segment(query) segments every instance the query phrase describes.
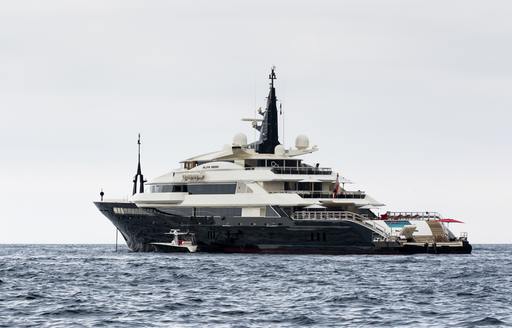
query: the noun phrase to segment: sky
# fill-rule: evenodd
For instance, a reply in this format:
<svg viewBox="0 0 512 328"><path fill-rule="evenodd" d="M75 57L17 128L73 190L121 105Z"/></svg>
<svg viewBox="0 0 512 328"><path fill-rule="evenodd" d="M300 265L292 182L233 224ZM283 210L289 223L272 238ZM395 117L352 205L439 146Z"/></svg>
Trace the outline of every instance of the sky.
<svg viewBox="0 0 512 328"><path fill-rule="evenodd" d="M466 223L450 226L457 232L468 232L471 243L512 243L512 218L510 212L512 176L512 5L511 1L436 0L414 1L348 0L328 1L149 1L145 0L0 1L0 204L0 243L114 243L115 228L93 205L103 187L107 198L126 198L130 193L137 157L137 133L142 133L142 170L149 180L176 168L182 159L223 148L238 131L254 137L252 128L240 118L254 116L255 109L265 104L270 66L277 66L277 96L283 106L285 127L281 141L290 147L298 134L306 134L321 150L304 158L309 162L332 168L357 184L350 188L363 190L388 206L380 210L436 211Z"/></svg>

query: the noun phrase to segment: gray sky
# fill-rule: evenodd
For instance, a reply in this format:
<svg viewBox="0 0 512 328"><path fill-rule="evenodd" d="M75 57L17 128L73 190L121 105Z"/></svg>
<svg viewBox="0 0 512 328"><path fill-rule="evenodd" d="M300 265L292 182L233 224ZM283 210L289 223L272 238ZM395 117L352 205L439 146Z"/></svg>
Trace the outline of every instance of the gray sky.
<svg viewBox="0 0 512 328"><path fill-rule="evenodd" d="M240 1L4 1L0 2L0 166L1 198L0 242L98 243L114 241L115 229L92 205L102 186L109 198L127 197L136 167L136 134L143 133L143 173L149 178L165 173L186 157L222 148L238 131L253 137L252 129L239 118L252 116L256 107L263 106L268 89L267 77L270 66L277 65L277 94L286 113L285 143L292 144L296 135L305 132L321 151L306 157L312 162L336 168L341 174L358 183L354 188L364 190L393 210L434 210L467 223L452 228L468 232L472 243L512 242L510 211L512 176L512 113L512 4L508 1L246 1L242 5Z"/></svg>

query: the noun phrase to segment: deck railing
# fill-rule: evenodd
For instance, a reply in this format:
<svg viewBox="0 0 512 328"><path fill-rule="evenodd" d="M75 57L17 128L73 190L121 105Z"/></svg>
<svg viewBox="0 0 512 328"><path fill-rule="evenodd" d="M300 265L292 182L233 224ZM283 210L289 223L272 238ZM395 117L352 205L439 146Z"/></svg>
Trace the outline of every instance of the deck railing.
<svg viewBox="0 0 512 328"><path fill-rule="evenodd" d="M385 238L389 237L389 231L386 231L375 223L375 220L369 220L368 216L364 214L358 214L353 212L345 211L297 211L293 213L292 218L296 220L322 220L326 221L335 220L348 220L355 221L362 225L366 226Z"/></svg>
<svg viewBox="0 0 512 328"><path fill-rule="evenodd" d="M319 191L315 191L293 190L284 190L280 191L273 191L269 193L290 193L297 194L303 198L331 198L352 199L364 199L366 195L364 191L345 191L335 195L331 192Z"/></svg>
<svg viewBox="0 0 512 328"><path fill-rule="evenodd" d="M353 220L359 220L361 221L369 219L366 215L362 215L355 213L347 211L297 211L293 213L293 219L302 220L348 220L346 219Z"/></svg>
<svg viewBox="0 0 512 328"><path fill-rule="evenodd" d="M387 220L437 220L442 219L442 215L436 212L386 212L385 214L381 215L381 218Z"/></svg>
<svg viewBox="0 0 512 328"><path fill-rule="evenodd" d="M276 174L291 174L314 175L331 175L332 173L332 169L328 168L306 167L272 167L271 171Z"/></svg>

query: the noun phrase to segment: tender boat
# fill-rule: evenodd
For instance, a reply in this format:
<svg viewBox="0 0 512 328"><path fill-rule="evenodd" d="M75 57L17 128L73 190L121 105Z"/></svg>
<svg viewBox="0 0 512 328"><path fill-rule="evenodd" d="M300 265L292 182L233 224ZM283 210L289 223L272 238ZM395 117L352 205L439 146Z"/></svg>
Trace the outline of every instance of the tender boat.
<svg viewBox="0 0 512 328"><path fill-rule="evenodd" d="M155 242L149 243L155 246L156 250L166 252L186 252L193 253L197 251L197 245L194 234L187 232L181 232L176 229L172 229L171 231L165 234L172 236L171 242Z"/></svg>

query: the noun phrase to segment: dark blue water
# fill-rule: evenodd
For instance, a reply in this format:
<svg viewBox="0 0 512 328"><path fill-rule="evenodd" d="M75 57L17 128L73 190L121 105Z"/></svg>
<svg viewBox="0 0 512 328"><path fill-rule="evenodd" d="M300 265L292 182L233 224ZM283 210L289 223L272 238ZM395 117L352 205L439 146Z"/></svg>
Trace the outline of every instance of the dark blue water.
<svg viewBox="0 0 512 328"><path fill-rule="evenodd" d="M307 256L180 254L133 253L124 248L116 254L111 245L0 245L0 326L121 327L133 326L202 327L208 326L225 327L352 327L356 326L399 327L413 326L450 327L510 326L512 319L512 246L475 246L473 255L359 256Z"/></svg>

